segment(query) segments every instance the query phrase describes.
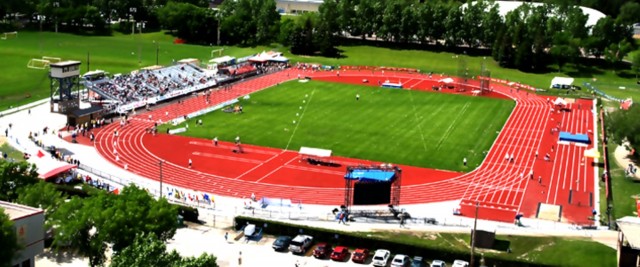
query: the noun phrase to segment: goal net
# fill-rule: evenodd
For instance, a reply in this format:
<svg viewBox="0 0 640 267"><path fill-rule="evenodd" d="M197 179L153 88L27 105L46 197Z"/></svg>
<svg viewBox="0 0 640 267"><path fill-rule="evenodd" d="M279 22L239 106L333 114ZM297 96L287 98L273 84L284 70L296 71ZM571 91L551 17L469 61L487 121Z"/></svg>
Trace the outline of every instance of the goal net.
<svg viewBox="0 0 640 267"><path fill-rule="evenodd" d="M42 60L47 61L50 63L58 63L62 61L62 59L58 57L52 57L44 56L43 55Z"/></svg>
<svg viewBox="0 0 640 267"><path fill-rule="evenodd" d="M0 39L5 40L9 39L16 38L18 33L16 32L5 32L1 35Z"/></svg>
<svg viewBox="0 0 640 267"><path fill-rule="evenodd" d="M28 62L27 67L31 69L44 69L50 66L50 61L41 59L34 59L36 58L32 59Z"/></svg>

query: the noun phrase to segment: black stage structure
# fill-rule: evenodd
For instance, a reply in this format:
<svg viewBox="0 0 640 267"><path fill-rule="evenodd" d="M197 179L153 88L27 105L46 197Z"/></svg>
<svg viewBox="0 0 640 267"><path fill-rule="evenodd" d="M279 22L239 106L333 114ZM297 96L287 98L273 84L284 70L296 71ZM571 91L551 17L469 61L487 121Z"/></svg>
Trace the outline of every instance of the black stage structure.
<svg viewBox="0 0 640 267"><path fill-rule="evenodd" d="M345 175L345 189L343 209L349 212L352 205L371 205L386 204L390 207L398 207L400 202L402 170L399 167L388 164L384 164L377 166L349 166Z"/></svg>

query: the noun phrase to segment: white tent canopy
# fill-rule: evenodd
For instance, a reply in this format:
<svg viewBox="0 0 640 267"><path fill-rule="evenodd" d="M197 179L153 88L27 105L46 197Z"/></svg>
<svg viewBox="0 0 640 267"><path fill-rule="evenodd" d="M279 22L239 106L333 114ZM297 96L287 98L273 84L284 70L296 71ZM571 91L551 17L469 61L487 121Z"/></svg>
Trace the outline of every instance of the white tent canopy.
<svg viewBox="0 0 640 267"><path fill-rule="evenodd" d="M248 59L251 61L258 62L262 62L274 60L276 58L284 58L281 52L269 51L267 52L263 51L263 52L256 55Z"/></svg>
<svg viewBox="0 0 640 267"><path fill-rule="evenodd" d="M299 154L302 155L320 157L330 157L332 153L332 150L323 149L317 148L305 147L301 147L299 151Z"/></svg>
<svg viewBox="0 0 640 267"><path fill-rule="evenodd" d="M69 170L77 167L78 166L67 163L63 161L59 161L46 156L46 155L41 158L36 154L31 157L27 162L34 163L37 167L37 172L40 178L44 179L52 177L58 174Z"/></svg>
<svg viewBox="0 0 640 267"><path fill-rule="evenodd" d="M566 105L567 103L564 99L559 97L560 98L557 98L553 101L554 105Z"/></svg>
<svg viewBox="0 0 640 267"><path fill-rule="evenodd" d="M553 87L553 85L567 85L569 86L573 84L574 80L574 78L566 77L554 77L551 82L551 87Z"/></svg>

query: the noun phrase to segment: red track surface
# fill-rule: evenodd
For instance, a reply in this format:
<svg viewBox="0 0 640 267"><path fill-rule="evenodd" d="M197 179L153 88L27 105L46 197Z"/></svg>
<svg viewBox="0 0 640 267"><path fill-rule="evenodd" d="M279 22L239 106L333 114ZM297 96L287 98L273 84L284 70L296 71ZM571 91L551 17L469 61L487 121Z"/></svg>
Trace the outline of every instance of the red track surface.
<svg viewBox="0 0 640 267"><path fill-rule="evenodd" d="M557 133L553 134L549 130L559 124L562 130L574 133L592 133L593 127L592 101L580 100L571 106L571 112L549 112L552 107L546 98L493 83L491 97L509 97L518 103L481 166L467 174L407 166L403 166L401 204L410 204L460 200L462 215L473 216L476 202L480 205L479 218L511 222L518 212L527 217L535 217L539 203L562 205L562 221L581 224L592 224L587 218L591 215L591 196L594 192L594 175L591 159L583 160L583 151L589 147L557 144ZM245 154L232 153L233 144L221 142L217 148L208 140L160 134L154 137L144 131L154 123L147 116L165 121L205 108L207 105L202 97L194 97L181 104L172 104L132 118L129 124L123 128L114 123L100 129L96 135L95 147L103 157L121 167L127 164L128 170L153 180L158 180L159 174L158 160L165 160L163 167L164 182L176 186L221 195L241 197L255 193L259 196L291 199L296 202L315 204L337 205L343 202L345 166L357 164L375 164L367 161L345 158L334 158L342 167L319 167L300 162L295 151L244 145ZM219 103L272 86L301 74L318 79L362 84L363 79L369 80L371 85L377 85L377 81L402 82L406 89L429 90L437 81L420 74L341 71L339 78L334 72L301 72L297 70L288 70L237 84L230 90L219 90L212 94L212 103ZM503 158L507 153L514 156L515 162L509 163ZM549 163L542 159L547 152L552 159ZM193 168L189 169L186 164L190 157L193 161ZM535 179L529 179L528 174L533 168ZM119 130L119 138L113 135L115 129ZM538 184L538 176L542 177L542 184ZM535 151L539 151L539 158L535 158ZM113 151L118 151L118 161ZM445 89L444 93L456 93ZM569 204L570 191L573 196Z"/></svg>

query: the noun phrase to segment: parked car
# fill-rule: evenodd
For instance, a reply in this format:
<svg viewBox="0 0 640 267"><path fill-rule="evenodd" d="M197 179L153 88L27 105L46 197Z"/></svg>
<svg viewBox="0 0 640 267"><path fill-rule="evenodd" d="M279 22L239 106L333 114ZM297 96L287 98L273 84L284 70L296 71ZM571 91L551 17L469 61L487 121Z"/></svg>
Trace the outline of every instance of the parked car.
<svg viewBox="0 0 640 267"><path fill-rule="evenodd" d="M365 248L359 248L355 250L352 257L352 261L358 263L365 263L369 255L369 250Z"/></svg>
<svg viewBox="0 0 640 267"><path fill-rule="evenodd" d="M327 243L322 242L317 245L313 252L313 256L316 258L324 258L329 255L330 255L331 251L331 245L330 245Z"/></svg>
<svg viewBox="0 0 640 267"><path fill-rule="evenodd" d="M407 255L397 254L393 259L391 263L391 266L394 267L407 267L411 262L410 258Z"/></svg>
<svg viewBox="0 0 640 267"><path fill-rule="evenodd" d="M444 261L440 260L433 260L430 266L431 267L446 267L446 263Z"/></svg>
<svg viewBox="0 0 640 267"><path fill-rule="evenodd" d="M295 254L304 254L310 247L313 241L313 237L306 235L297 235L291 242L289 246L289 250L293 252Z"/></svg>
<svg viewBox="0 0 640 267"><path fill-rule="evenodd" d="M380 266L378 267L386 266L388 261L390 257L390 252L389 250L379 249L375 252L372 262L373 262L373 266Z"/></svg>
<svg viewBox="0 0 640 267"><path fill-rule="evenodd" d="M426 267L423 257L419 256L414 256L412 260L412 262L411 267Z"/></svg>
<svg viewBox="0 0 640 267"><path fill-rule="evenodd" d="M341 246L337 246L333 251L331 254L330 259L336 261L343 261L348 257L349 253L349 251L347 247Z"/></svg>
<svg viewBox="0 0 640 267"><path fill-rule="evenodd" d="M467 261L459 260L455 260L453 263L452 267L469 267L469 263Z"/></svg>
<svg viewBox="0 0 640 267"><path fill-rule="evenodd" d="M572 86L567 84L553 84L551 87L555 89L572 89Z"/></svg>
<svg viewBox="0 0 640 267"><path fill-rule="evenodd" d="M286 250L289 246L292 240L292 238L288 236L279 236L273 243L272 248L276 251L282 251Z"/></svg>

